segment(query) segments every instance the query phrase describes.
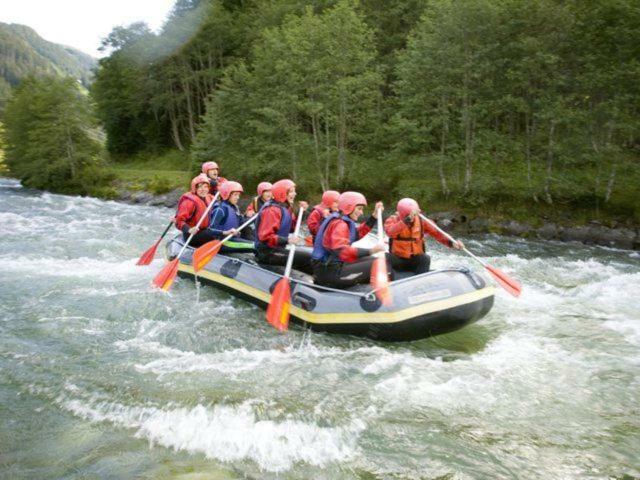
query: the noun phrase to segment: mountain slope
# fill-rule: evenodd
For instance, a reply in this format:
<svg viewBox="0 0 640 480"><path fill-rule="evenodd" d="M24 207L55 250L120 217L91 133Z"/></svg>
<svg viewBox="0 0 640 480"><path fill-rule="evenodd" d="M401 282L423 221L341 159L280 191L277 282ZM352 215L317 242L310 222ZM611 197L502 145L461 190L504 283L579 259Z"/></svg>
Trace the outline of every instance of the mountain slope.
<svg viewBox="0 0 640 480"><path fill-rule="evenodd" d="M97 60L90 56L73 48L46 41L29 27L17 24L9 24L0 22L0 111L10 91L10 87L14 87L26 76L32 74L54 74L74 77L87 88L92 78L92 69L96 66Z"/></svg>

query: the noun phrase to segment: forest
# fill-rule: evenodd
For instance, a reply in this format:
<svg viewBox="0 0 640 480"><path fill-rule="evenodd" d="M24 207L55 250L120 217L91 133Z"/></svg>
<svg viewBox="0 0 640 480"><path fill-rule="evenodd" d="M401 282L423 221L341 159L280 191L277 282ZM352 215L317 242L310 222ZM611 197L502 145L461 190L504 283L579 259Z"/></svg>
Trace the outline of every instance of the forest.
<svg viewBox="0 0 640 480"><path fill-rule="evenodd" d="M117 27L101 43L106 56L99 61L90 90L90 106L106 134L106 160L115 165L137 155L160 156L172 151L183 152L184 169L195 171L202 160L214 160L221 164L223 176L244 182L246 192L260 181L292 177L305 197L313 197L326 188L359 190L372 198L390 201L407 195L418 199L426 210L449 208L522 218L568 213L576 218L614 218L637 225L640 217L640 9L634 0L279 0L178 0L160 32L153 32L143 23Z"/></svg>

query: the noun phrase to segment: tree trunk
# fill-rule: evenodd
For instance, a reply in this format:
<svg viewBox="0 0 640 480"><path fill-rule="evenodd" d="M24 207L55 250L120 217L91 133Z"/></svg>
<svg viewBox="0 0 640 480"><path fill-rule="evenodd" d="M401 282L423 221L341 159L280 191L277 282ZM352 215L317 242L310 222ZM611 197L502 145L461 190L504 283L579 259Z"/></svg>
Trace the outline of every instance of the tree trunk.
<svg viewBox="0 0 640 480"><path fill-rule="evenodd" d="M608 203L613 192L614 185L616 177L617 166L615 158L611 153L612 161L612 165L611 170L607 184L607 187L604 200L605 203ZM610 146L614 127L614 122L610 121L608 126L606 144L606 148L607 152L611 152Z"/></svg>
<svg viewBox="0 0 640 480"><path fill-rule="evenodd" d="M186 99L187 115L187 122L191 141L195 140L195 135L194 116L192 104L191 91L189 84L189 79L184 76L181 76L181 81ZM188 68L186 71L190 71Z"/></svg>
<svg viewBox="0 0 640 480"><path fill-rule="evenodd" d="M180 138L179 128L174 109L172 104L169 110L169 114L171 127L171 135L175 145L181 151L185 150Z"/></svg>
<svg viewBox="0 0 640 480"><path fill-rule="evenodd" d="M329 119L327 115L325 115L325 173L325 177L327 184L328 189L330 185L330 167L331 163L330 146L330 132Z"/></svg>
<svg viewBox="0 0 640 480"><path fill-rule="evenodd" d="M320 159L319 150L319 134L318 132L319 128L318 124L318 120L315 114L312 114L311 117L312 129L314 141L314 154L316 165L320 179L320 184L323 191L328 189L326 179L323 174L323 170Z"/></svg>
<svg viewBox="0 0 640 480"><path fill-rule="evenodd" d="M443 121L441 135L440 155L439 164L439 174L441 182L441 186L442 192L445 198L448 198L450 191L448 187L444 172L444 165L446 150L446 144L449 127L448 114L446 102L446 98L442 95L441 100L441 110Z"/></svg>
<svg viewBox="0 0 640 480"><path fill-rule="evenodd" d="M544 187L545 199L548 204L553 204L552 195L551 197L550 189L553 159L553 147L554 145L553 140L556 124L556 120L551 120L549 129L548 140L547 160L545 184Z"/></svg>
<svg viewBox="0 0 640 480"><path fill-rule="evenodd" d="M338 153L337 178L339 185L342 185L345 175L346 147L346 138L347 134L346 119L346 102L343 95L340 102L339 117L338 140Z"/></svg>
<svg viewBox="0 0 640 480"><path fill-rule="evenodd" d="M464 188L464 194L469 193L472 176L473 148L474 147L473 142L473 122L470 114L468 105L466 105L464 110L465 122L465 165Z"/></svg>
<svg viewBox="0 0 640 480"><path fill-rule="evenodd" d="M525 153L527 168L527 184L532 196L532 198L537 204L538 198L533 186L532 179L532 172L531 149L531 139L534 134L535 130L535 121L529 113L525 113L525 130L526 134Z"/></svg>

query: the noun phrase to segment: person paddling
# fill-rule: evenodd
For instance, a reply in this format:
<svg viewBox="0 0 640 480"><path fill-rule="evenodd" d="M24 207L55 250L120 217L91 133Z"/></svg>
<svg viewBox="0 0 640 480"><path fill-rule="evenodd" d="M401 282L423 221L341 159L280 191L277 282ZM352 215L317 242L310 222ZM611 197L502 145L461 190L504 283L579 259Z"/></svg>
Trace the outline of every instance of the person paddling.
<svg viewBox="0 0 640 480"><path fill-rule="evenodd" d="M315 206L307 219L307 225L313 240L315 240L315 237L324 219L334 212L338 211L338 202L340 194L339 192L332 190L328 190L323 193L321 203Z"/></svg>
<svg viewBox="0 0 640 480"><path fill-rule="evenodd" d="M214 197L210 193L210 186L209 179L204 174L200 174L192 179L190 191L182 195L178 203L175 219L176 228L182 232L185 242L191 233L195 233L190 245L193 246L199 246L213 239L213 233L207 228L209 225L209 218L204 218L199 228L196 225Z"/></svg>
<svg viewBox="0 0 640 480"><path fill-rule="evenodd" d="M231 253L254 252L254 247L253 242L235 236L240 233L237 229L245 221L238 207L238 204L243 188L240 183L233 181L226 181L219 186L220 197L221 201L212 209L209 228L215 239L222 239L229 235L235 235L222 245L220 251L222 253Z"/></svg>
<svg viewBox="0 0 640 480"><path fill-rule="evenodd" d="M225 178L219 176L219 167L217 163L212 161L208 161L203 163L201 167L202 173L208 177L210 185L210 192L213 196L217 192L220 185L227 181Z"/></svg>
<svg viewBox="0 0 640 480"><path fill-rule="evenodd" d="M339 196L338 205L338 212L334 212L324 219L316 235L312 257L315 281L319 284L339 288L347 288L357 284L369 283L373 264L376 259L373 255L384 250L384 246L379 244L370 249L358 248L351 245L355 242L366 235L376 223L377 216L383 209L383 202L377 202L373 214L364 222L359 225L355 223L363 213L363 209L367 204L366 198L360 192L344 192ZM392 280L393 274L387 255L387 269Z"/></svg>
<svg viewBox="0 0 640 480"><path fill-rule="evenodd" d="M425 250L425 235L429 235L445 246L458 249L464 249L462 241L452 241L426 221L420 218L420 209L418 204L414 199L404 198L397 202L397 212L385 221L384 228L390 240L391 263L394 269L400 271L411 271L417 274L428 272L430 268L430 257Z"/></svg>
<svg viewBox="0 0 640 480"><path fill-rule="evenodd" d="M272 184L268 182L260 182L257 187L257 196L252 199L245 212L245 216L248 218L258 213L262 206L272 198Z"/></svg>
<svg viewBox="0 0 640 480"><path fill-rule="evenodd" d="M292 180L283 179L274 183L272 187L273 198L264 205L259 212L256 221L256 237L255 241L256 257L259 263L284 266L287 262L288 252L286 248L287 244L297 244L301 240L297 237L290 234L295 230L296 216L293 210L293 206L296 195L296 185ZM308 251L297 249L293 261L294 268L308 273L312 272L310 263L311 257ZM306 209L309 205L304 201L299 201L299 207Z"/></svg>

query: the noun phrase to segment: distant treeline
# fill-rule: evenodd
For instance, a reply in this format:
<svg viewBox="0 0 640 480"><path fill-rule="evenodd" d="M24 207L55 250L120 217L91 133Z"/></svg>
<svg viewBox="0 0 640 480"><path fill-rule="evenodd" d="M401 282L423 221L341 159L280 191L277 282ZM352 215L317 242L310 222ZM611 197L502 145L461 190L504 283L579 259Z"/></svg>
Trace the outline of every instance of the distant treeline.
<svg viewBox="0 0 640 480"><path fill-rule="evenodd" d="M375 198L415 197L428 205L451 205L482 210L556 211L578 209L638 221L640 213L640 11L636 0L246 0L178 0L159 35L143 24L115 28L102 44L109 55L100 61L91 91L98 117L106 129L108 150L115 161L139 153L174 148L191 153L193 167L206 158L221 162L224 174L254 186L259 180L290 176L309 194L324 188L357 189Z"/></svg>

